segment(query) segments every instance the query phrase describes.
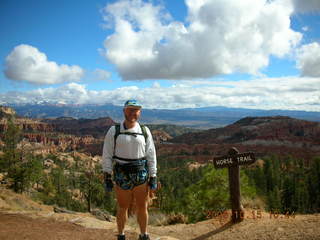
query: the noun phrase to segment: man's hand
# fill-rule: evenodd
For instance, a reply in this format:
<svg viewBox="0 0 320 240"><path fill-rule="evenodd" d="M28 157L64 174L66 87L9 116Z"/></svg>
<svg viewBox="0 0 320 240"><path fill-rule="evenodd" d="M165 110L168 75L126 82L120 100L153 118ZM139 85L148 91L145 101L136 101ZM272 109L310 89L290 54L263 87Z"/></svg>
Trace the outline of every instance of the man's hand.
<svg viewBox="0 0 320 240"><path fill-rule="evenodd" d="M151 190L156 190L157 188L157 177L151 177L150 176L149 181L148 183Z"/></svg>
<svg viewBox="0 0 320 240"><path fill-rule="evenodd" d="M113 186L113 184L111 174L110 174L106 172L104 172L104 180L105 190L108 192L112 192Z"/></svg>
<svg viewBox="0 0 320 240"><path fill-rule="evenodd" d="M160 190L160 184L161 186L160 182L157 182L157 177L150 177L148 183L150 191L149 190L149 195L150 199L154 199L156 198L155 193L159 188Z"/></svg>

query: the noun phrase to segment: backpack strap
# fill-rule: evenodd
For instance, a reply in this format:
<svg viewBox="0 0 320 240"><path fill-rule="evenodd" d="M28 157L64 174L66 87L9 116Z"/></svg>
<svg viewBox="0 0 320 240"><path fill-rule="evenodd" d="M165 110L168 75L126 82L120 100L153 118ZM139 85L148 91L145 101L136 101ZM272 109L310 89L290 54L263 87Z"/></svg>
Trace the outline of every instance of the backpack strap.
<svg viewBox="0 0 320 240"><path fill-rule="evenodd" d="M112 155L115 155L116 144L116 140L117 138L120 134L120 124L115 124L115 128L114 141L114 152L113 150L114 154Z"/></svg>
<svg viewBox="0 0 320 240"><path fill-rule="evenodd" d="M148 136L145 125L140 125L142 132L143 135L145 139L146 142L148 138Z"/></svg>
<svg viewBox="0 0 320 240"><path fill-rule="evenodd" d="M115 127L115 133L114 137L114 141L115 143L117 138L120 134L120 124L116 124Z"/></svg>

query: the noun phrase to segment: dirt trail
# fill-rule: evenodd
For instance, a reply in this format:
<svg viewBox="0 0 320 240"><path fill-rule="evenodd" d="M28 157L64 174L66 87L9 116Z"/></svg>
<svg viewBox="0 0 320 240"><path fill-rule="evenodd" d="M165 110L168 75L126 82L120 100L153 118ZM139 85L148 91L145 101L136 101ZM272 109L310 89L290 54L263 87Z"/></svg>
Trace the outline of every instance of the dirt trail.
<svg viewBox="0 0 320 240"><path fill-rule="evenodd" d="M234 225L227 222L222 224L217 218L194 224L180 224L168 226L162 226L158 227L152 226L148 229L153 239L161 240L170 239L194 240L215 239L224 239L228 240L235 239L245 240L256 239L262 240L287 239L320 239L320 213L313 215L299 215L288 219L284 217L276 219L263 218L259 219L246 219L242 222ZM31 217L24 214L10 213L0 212L0 240L20 240L24 239L41 240L45 239L52 240L73 240L80 239L87 240L91 239L97 240L116 239L116 226L114 222L111 228L100 229L86 228L75 223L59 220L49 217ZM127 231L128 239L138 239L138 229L131 229Z"/></svg>
<svg viewBox="0 0 320 240"><path fill-rule="evenodd" d="M111 239L115 239L115 235L114 231L110 230L90 229L67 222L60 222L56 220L48 218L40 218L36 219L20 214L12 214L0 213L0 221L1 225L0 232L0 239L7 240L20 240L24 239L41 240L50 240L63 239L76 240L80 239L87 240Z"/></svg>
<svg viewBox="0 0 320 240"><path fill-rule="evenodd" d="M221 239L229 240L234 239L247 240L256 239L263 240L286 239L299 239L303 240L316 239L320 239L320 214L308 215L298 215L294 217L279 216L276 220L273 215L271 220L270 218L270 214L263 213L263 217L258 219L247 218L243 221L237 224L232 224L229 222L222 222L217 219L213 219L189 225L184 224L161 227L151 227L150 231L158 235L166 234L178 239L188 240Z"/></svg>
<svg viewBox="0 0 320 240"><path fill-rule="evenodd" d="M0 188L0 240L74 240L78 239L88 240L92 239L99 240L116 239L116 223L99 220L87 213L55 213L52 207L40 204L31 200L26 196L13 193L10 191ZM167 226L149 226L149 231L151 239L164 240L172 240L176 239L187 240L203 240L208 239L231 240L235 239L244 240L252 240L256 239L263 240L288 239L298 240L313 240L320 239L320 214L306 215L271 215L265 212L257 213L253 219L252 210L245 212L244 219L241 223L235 224L230 224L228 220L230 216L230 211L215 218L194 224L179 224ZM132 226L127 228L127 239L138 239L138 227Z"/></svg>

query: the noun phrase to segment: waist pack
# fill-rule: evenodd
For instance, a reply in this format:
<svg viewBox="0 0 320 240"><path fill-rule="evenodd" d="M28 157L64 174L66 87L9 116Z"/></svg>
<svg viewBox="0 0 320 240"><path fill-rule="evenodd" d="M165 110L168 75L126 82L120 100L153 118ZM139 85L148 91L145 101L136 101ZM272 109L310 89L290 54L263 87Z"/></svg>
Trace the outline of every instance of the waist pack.
<svg viewBox="0 0 320 240"><path fill-rule="evenodd" d="M146 167L147 163L146 159L141 161L137 161L132 163L122 164L116 163L115 166L115 171L120 171L126 173L126 174L131 173L137 173L139 171L147 169Z"/></svg>

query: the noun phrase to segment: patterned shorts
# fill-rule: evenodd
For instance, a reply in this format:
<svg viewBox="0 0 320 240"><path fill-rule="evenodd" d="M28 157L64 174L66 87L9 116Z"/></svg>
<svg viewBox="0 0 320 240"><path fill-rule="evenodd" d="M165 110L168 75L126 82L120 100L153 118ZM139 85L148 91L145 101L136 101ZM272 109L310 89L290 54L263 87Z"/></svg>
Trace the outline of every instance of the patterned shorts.
<svg viewBox="0 0 320 240"><path fill-rule="evenodd" d="M148 171L146 165L146 160L142 160L138 163L140 166L144 166L143 169L140 169L136 171L125 171L124 167L119 167L119 165L116 165L114 169L114 180L118 186L124 190L130 190L134 188L136 186L143 184L147 181L148 177Z"/></svg>

